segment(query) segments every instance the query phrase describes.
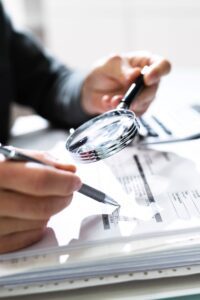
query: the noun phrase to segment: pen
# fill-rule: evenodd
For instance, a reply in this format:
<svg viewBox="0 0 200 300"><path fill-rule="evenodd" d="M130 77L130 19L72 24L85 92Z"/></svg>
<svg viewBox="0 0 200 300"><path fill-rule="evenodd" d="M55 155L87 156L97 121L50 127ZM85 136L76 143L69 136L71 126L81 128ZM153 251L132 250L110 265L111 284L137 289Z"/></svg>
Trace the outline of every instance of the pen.
<svg viewBox="0 0 200 300"><path fill-rule="evenodd" d="M78 191L80 193L93 199L97 201L106 204L108 204L119 207L121 206L113 199L109 196L102 192L88 185L83 183L81 187ZM0 153L4 155L6 158L6 159L14 161L22 161L33 162L48 166L51 166L41 161L30 156L28 156L22 153L17 151L13 148L8 146L9 147L2 146L0 143Z"/></svg>

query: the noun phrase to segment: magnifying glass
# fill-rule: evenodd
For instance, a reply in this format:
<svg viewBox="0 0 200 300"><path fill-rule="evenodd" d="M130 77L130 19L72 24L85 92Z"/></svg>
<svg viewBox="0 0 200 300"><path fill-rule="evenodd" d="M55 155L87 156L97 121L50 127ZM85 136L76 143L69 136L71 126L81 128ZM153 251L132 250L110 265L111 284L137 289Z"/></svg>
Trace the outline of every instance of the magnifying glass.
<svg viewBox="0 0 200 300"><path fill-rule="evenodd" d="M132 85L131 85L116 109L109 111L94 118L88 121L76 129L68 138L66 144L66 148L71 154L75 160L84 163L92 163L106 158L120 151L130 143L138 133L139 127L135 114L129 109L131 103L138 93L143 89L144 85L143 70L140 75Z"/></svg>

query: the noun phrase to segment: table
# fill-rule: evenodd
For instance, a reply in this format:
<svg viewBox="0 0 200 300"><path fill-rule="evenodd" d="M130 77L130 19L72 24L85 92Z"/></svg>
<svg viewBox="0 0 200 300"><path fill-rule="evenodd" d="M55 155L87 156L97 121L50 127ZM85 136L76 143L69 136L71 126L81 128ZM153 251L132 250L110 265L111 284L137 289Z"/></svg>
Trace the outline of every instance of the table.
<svg viewBox="0 0 200 300"><path fill-rule="evenodd" d="M52 293L15 297L15 299L25 300L38 300L42 299L55 300L70 299L74 300L83 299L107 299L112 300L122 299L126 300L133 299L163 299L181 296L183 297L180 299L199 299L200 289L200 274L190 276L171 278L132 282L90 288ZM181 100L188 102L198 97L200 77L200 70L194 70L191 72L183 72L179 70L166 79L159 93L159 97L167 101L173 107L173 100L176 96ZM55 129L47 128L29 135L12 137L10 143L18 147L47 150L50 149L55 145L57 141L66 139L67 133L66 131Z"/></svg>

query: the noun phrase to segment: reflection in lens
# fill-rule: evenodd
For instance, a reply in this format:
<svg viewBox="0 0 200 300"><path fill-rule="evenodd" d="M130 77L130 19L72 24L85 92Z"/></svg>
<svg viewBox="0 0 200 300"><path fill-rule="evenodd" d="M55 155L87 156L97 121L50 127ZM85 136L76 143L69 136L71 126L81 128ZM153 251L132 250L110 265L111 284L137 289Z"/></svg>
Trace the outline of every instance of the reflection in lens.
<svg viewBox="0 0 200 300"><path fill-rule="evenodd" d="M96 161L107 157L116 153L122 149L132 141L135 136L138 132L138 124L136 119L134 113L128 110L122 109L120 110L114 110L99 116L87 122L78 128L67 140L66 147L70 152L76 160L87 163Z"/></svg>

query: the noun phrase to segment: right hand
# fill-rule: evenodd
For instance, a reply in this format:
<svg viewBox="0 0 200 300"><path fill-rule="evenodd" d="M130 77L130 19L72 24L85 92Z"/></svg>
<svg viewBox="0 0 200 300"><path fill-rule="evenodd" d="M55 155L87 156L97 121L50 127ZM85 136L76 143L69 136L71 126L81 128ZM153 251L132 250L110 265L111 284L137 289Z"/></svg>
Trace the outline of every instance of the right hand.
<svg viewBox="0 0 200 300"><path fill-rule="evenodd" d="M87 75L82 86L81 101L82 107L85 112L91 115L95 115L110 110L115 109L132 83L133 83L140 74L144 66L149 66L148 70L144 76L145 86L142 92L138 95L130 106L130 110L132 110L139 116L145 112L151 104L156 95L159 83L162 77L170 72L171 66L169 61L157 55L146 52L140 51L138 52L133 52L110 56L97 62Z"/></svg>
<svg viewBox="0 0 200 300"><path fill-rule="evenodd" d="M40 164L27 162L19 162L7 161L1 157L0 164L0 254L17 250L32 244L37 241L43 236L46 225L50 217L63 209L70 204L74 191L79 190L82 184L80 178L74 174L76 170L74 165L58 163L53 157L44 152L28 151L23 151L23 153L34 157L52 166L45 166Z"/></svg>

